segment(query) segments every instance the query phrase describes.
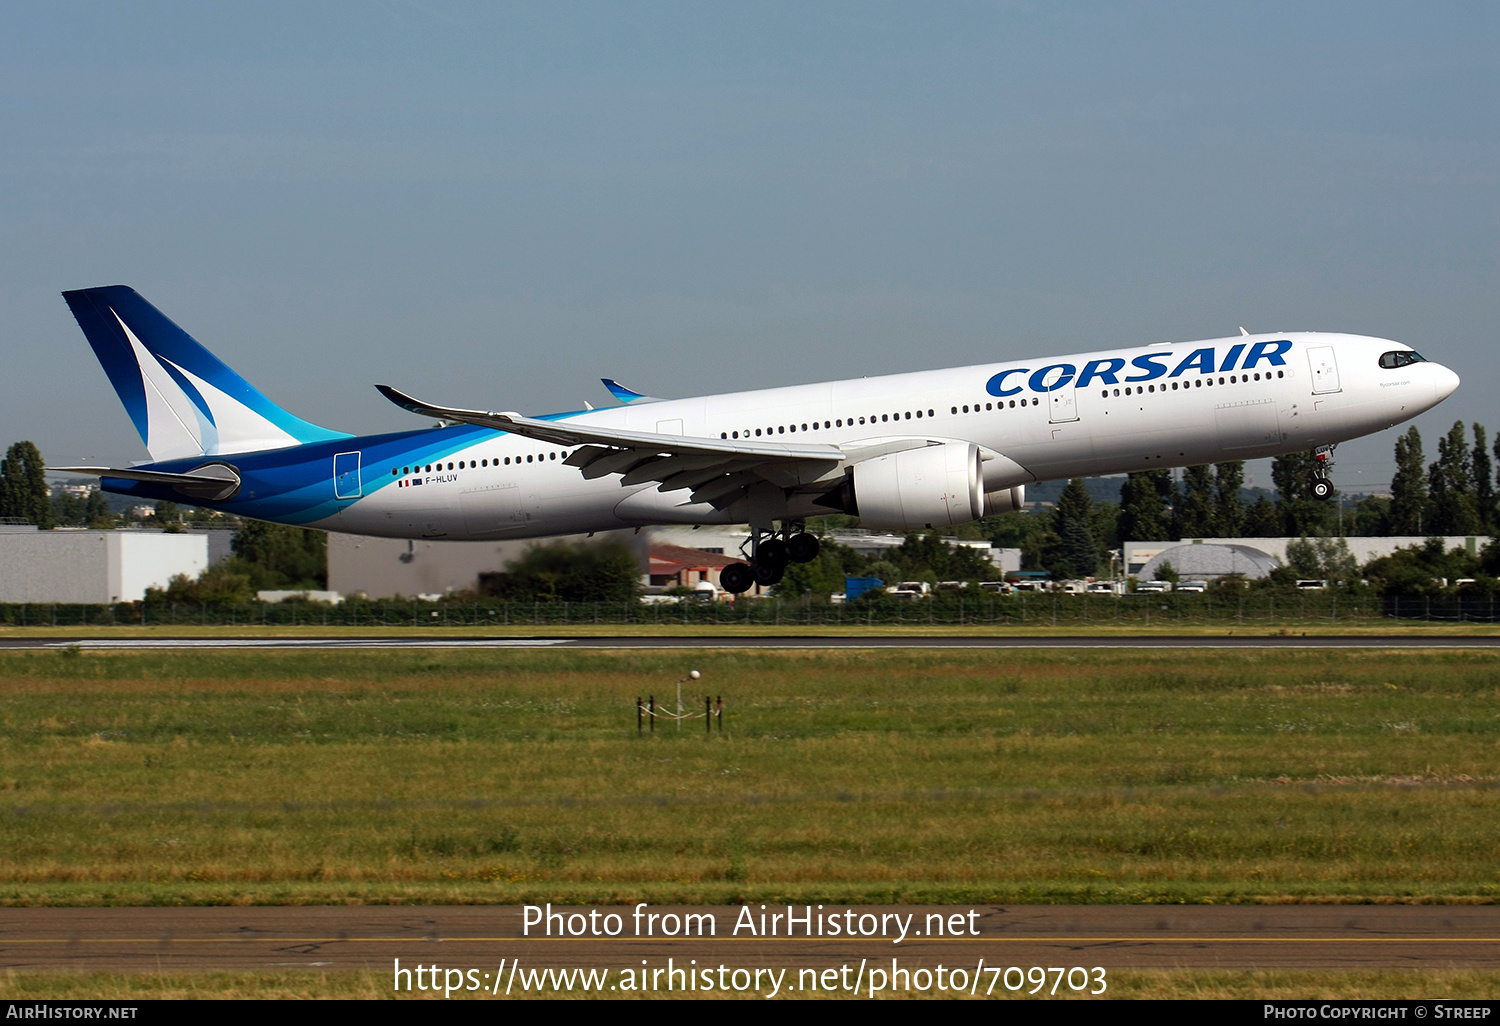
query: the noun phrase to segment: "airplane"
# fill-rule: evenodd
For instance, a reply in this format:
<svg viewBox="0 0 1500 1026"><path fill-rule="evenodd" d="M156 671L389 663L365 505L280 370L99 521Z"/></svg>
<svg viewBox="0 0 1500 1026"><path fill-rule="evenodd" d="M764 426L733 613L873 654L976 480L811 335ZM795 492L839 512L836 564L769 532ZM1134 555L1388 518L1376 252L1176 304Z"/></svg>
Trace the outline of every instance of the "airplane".
<svg viewBox="0 0 1500 1026"><path fill-rule="evenodd" d="M538 415L450 408L423 402L385 384L376 386L388 401L440 425L360 437L312 424L277 406L128 286L109 286L62 293L152 457L128 468L76 467L54 469L99 477L104 490L140 498L180 500L243 517L330 531L399 538L470 540L532 538L661 524L750 524L746 550L720 576L732 594L779 582L788 563L815 560L819 545L805 521L820 514L851 514L867 527L903 531L950 527L1022 506L1028 483L1267 457L1312 449L1318 468L1307 485L1316 499L1334 494L1328 471L1336 444L1395 425L1436 406L1459 386L1459 375L1398 342L1360 335L1304 332L1241 335L677 399L657 399L602 379L621 406Z"/></svg>

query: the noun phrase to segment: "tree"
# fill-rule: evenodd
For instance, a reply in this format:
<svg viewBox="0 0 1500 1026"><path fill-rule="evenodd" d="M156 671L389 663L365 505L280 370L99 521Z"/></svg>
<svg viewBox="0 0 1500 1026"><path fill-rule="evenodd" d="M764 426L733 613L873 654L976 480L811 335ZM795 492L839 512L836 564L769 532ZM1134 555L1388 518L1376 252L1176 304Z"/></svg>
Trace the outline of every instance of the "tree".
<svg viewBox="0 0 1500 1026"><path fill-rule="evenodd" d="M624 544L612 541L577 545L561 543L532 547L503 573L483 576L482 585L499 598L519 601L624 602L636 599L640 590L641 569L634 553Z"/></svg>
<svg viewBox="0 0 1500 1026"><path fill-rule="evenodd" d="M1164 498L1171 486L1169 471L1143 471L1129 474L1121 490L1121 500L1118 524L1118 536L1123 541L1160 541L1169 539L1171 528L1168 512Z"/></svg>
<svg viewBox="0 0 1500 1026"><path fill-rule="evenodd" d="M1422 517L1427 503L1426 470L1421 437L1417 428L1413 426L1396 440L1394 453L1396 467L1391 484L1391 504L1387 530L1389 534L1399 536L1413 536L1423 534Z"/></svg>
<svg viewBox="0 0 1500 1026"><path fill-rule="evenodd" d="M1438 459L1430 466L1428 476L1430 521L1426 529L1433 536L1474 534L1478 529L1478 514L1473 483L1471 455L1463 423L1459 420L1438 443Z"/></svg>
<svg viewBox="0 0 1500 1026"><path fill-rule="evenodd" d="M84 505L71 491L60 491L51 501L54 522L61 526L82 526L84 522Z"/></svg>
<svg viewBox="0 0 1500 1026"><path fill-rule="evenodd" d="M899 566L902 580L924 579L934 582L941 580L987 580L995 573L995 569L988 559L972 547L951 545L934 530L918 534L907 535L902 545L890 551L885 558Z"/></svg>
<svg viewBox="0 0 1500 1026"><path fill-rule="evenodd" d="M198 603L220 606L246 603L255 599L255 589L251 583L251 577L235 559L220 562L203 571L195 581L182 574L174 575L167 589L147 588L145 595L146 604L171 602Z"/></svg>
<svg viewBox="0 0 1500 1026"><path fill-rule="evenodd" d="M1022 567L1033 570L1042 567L1042 553L1052 541L1049 518L1017 510L987 517L981 523L993 546L999 548L1017 548L1022 551Z"/></svg>
<svg viewBox="0 0 1500 1026"><path fill-rule="evenodd" d="M22 519L42 529L51 529L55 524L45 476L45 468L40 452L31 441L21 441L10 446L0 466L0 517Z"/></svg>
<svg viewBox="0 0 1500 1026"><path fill-rule="evenodd" d="M1060 498L1054 514L1054 529L1059 539L1047 555L1047 565L1055 578L1072 578L1089 576L1096 573L1098 562L1098 552L1093 533L1091 500L1081 478L1075 478L1069 481Z"/></svg>
<svg viewBox="0 0 1500 1026"><path fill-rule="evenodd" d="M1493 533L1497 526L1496 498L1494 472L1487 443L1486 429L1476 421L1472 426L1474 439L1472 458L1472 474L1480 532Z"/></svg>
<svg viewBox="0 0 1500 1026"><path fill-rule="evenodd" d="M1345 582L1356 576L1358 567L1345 539L1322 537L1310 539L1304 537L1290 541L1287 546L1287 562L1298 578L1326 580L1330 582Z"/></svg>
<svg viewBox="0 0 1500 1026"><path fill-rule="evenodd" d="M845 592L845 576L863 576L846 573L842 554L846 553L858 559L858 554L827 539L823 539L816 559L807 563L791 563L785 569L783 579L774 589L776 595L793 598L799 598L810 592L818 601L826 603L830 594Z"/></svg>
<svg viewBox="0 0 1500 1026"><path fill-rule="evenodd" d="M1308 487L1319 464L1309 450L1275 457L1272 466L1272 478L1277 491L1276 509L1284 536L1305 536L1323 533L1333 505L1309 498Z"/></svg>
<svg viewBox="0 0 1500 1026"><path fill-rule="evenodd" d="M234 535L231 548L241 565L235 569L249 574L256 588L297 588L320 589L326 587L327 571L326 536L324 532L259 521L247 521Z"/></svg>
<svg viewBox="0 0 1500 1026"><path fill-rule="evenodd" d="M114 527L115 519L100 488L94 487L89 493L84 505L84 524L89 527L97 529L106 529Z"/></svg>
<svg viewBox="0 0 1500 1026"><path fill-rule="evenodd" d="M178 504L170 500L158 500L154 506L154 521L167 533L186 533L186 529L182 522L182 514Z"/></svg>
<svg viewBox="0 0 1500 1026"><path fill-rule="evenodd" d="M1215 464L1215 484L1214 507L1215 529L1218 537L1238 538L1243 527L1244 515L1241 494L1244 482L1244 460Z"/></svg>
<svg viewBox="0 0 1500 1026"><path fill-rule="evenodd" d="M1258 498L1245 513L1243 524L1244 536L1252 538L1277 537L1280 533L1280 519L1275 505L1269 497L1263 493Z"/></svg>
<svg viewBox="0 0 1500 1026"><path fill-rule="evenodd" d="M1211 465L1199 465L1187 467L1184 473L1182 497L1177 509L1177 524L1179 537L1215 537L1214 486Z"/></svg>

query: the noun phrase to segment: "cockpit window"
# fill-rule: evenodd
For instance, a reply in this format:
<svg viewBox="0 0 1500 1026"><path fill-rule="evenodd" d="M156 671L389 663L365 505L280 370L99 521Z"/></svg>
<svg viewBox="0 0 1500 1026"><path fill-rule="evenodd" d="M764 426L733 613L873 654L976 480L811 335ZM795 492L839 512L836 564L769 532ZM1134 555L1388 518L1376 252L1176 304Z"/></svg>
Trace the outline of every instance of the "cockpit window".
<svg viewBox="0 0 1500 1026"><path fill-rule="evenodd" d="M1391 351L1383 354L1380 358L1379 363L1382 368L1391 369L1397 368L1420 362L1425 362L1425 358L1414 351Z"/></svg>

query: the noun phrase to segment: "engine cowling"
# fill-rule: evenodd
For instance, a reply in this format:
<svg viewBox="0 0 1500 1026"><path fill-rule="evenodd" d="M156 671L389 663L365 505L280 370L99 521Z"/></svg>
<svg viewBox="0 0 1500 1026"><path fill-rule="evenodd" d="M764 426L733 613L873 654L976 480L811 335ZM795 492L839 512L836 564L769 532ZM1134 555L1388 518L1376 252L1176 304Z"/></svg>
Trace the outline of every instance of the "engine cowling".
<svg viewBox="0 0 1500 1026"><path fill-rule="evenodd" d="M951 526L979 519L986 514L980 448L973 443L952 442L901 451L859 462L850 472L846 511L859 515L862 526L901 531Z"/></svg>
<svg viewBox="0 0 1500 1026"><path fill-rule="evenodd" d="M985 509L986 515L993 515L1023 509L1025 502L1025 484L996 491L987 491L985 497Z"/></svg>

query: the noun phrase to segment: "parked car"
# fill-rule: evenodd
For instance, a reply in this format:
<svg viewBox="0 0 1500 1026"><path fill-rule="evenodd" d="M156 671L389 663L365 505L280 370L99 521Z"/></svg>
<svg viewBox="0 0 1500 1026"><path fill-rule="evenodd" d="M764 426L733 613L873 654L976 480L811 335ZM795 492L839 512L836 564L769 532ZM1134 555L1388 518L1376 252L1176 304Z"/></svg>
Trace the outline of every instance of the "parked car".
<svg viewBox="0 0 1500 1026"><path fill-rule="evenodd" d="M1163 580L1151 580L1149 581L1138 581L1134 590L1138 593L1166 593L1172 591L1172 586L1171 582Z"/></svg>
<svg viewBox="0 0 1500 1026"><path fill-rule="evenodd" d="M1182 581L1176 585L1175 590L1179 592L1206 593L1208 586L1206 581L1198 580Z"/></svg>

